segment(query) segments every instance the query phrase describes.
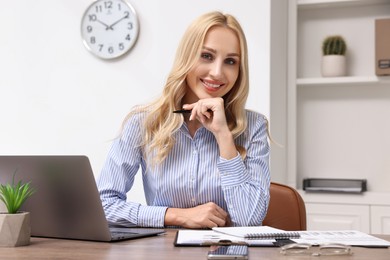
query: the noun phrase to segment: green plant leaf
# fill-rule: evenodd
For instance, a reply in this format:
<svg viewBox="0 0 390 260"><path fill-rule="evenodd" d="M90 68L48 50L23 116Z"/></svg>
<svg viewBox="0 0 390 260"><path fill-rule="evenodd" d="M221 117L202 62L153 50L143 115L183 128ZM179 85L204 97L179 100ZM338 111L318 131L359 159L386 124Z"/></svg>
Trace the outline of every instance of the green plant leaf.
<svg viewBox="0 0 390 260"><path fill-rule="evenodd" d="M15 170L13 177L12 185L10 184L5 184L7 185L0 184L0 200L3 201L7 209L8 213L12 214L17 213L20 208L25 201L29 197L35 193L35 190L31 188L30 183L23 184L20 180L16 185L14 181L15 175L17 170Z"/></svg>

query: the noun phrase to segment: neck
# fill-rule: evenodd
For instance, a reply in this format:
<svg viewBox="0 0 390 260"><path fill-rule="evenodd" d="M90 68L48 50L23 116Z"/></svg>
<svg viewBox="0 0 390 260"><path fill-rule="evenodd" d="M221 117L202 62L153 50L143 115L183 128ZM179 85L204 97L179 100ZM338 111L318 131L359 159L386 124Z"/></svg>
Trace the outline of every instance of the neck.
<svg viewBox="0 0 390 260"><path fill-rule="evenodd" d="M203 125L197 120L195 120L189 121L189 117L187 117L186 116L185 121L189 130L190 135L193 137L195 134L196 130L200 128Z"/></svg>

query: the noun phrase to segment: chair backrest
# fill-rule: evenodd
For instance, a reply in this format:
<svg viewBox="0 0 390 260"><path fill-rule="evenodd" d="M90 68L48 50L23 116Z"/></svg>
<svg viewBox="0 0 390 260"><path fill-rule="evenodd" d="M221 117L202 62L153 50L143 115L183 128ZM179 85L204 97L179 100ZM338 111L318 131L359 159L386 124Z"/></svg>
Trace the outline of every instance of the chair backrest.
<svg viewBox="0 0 390 260"><path fill-rule="evenodd" d="M299 230L306 230L306 210L304 202L302 198L298 192L293 188L289 186L277 183L271 182L270 189L270 201L268 211L266 216L262 224L268 226L290 231Z"/></svg>

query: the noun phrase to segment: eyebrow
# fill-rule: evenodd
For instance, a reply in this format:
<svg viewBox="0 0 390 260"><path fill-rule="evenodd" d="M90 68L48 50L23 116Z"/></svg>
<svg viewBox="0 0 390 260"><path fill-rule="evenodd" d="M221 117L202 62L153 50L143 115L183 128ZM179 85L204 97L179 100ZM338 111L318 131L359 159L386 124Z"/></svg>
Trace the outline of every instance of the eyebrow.
<svg viewBox="0 0 390 260"><path fill-rule="evenodd" d="M203 45L203 49L207 50L214 53L216 53L218 52L214 49L204 46ZM237 53L228 53L227 57L228 56L232 56L239 57L241 56Z"/></svg>

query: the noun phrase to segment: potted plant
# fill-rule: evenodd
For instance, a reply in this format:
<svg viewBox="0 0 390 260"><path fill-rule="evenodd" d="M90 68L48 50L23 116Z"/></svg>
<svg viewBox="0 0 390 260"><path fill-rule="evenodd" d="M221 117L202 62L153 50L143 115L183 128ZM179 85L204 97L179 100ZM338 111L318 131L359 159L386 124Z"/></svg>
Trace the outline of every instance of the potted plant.
<svg viewBox="0 0 390 260"><path fill-rule="evenodd" d="M327 37L323 40L322 47L322 55L323 53L321 72L323 77L333 77L346 76L346 58L345 53L346 55L347 46L345 41L343 37L339 35L332 35Z"/></svg>
<svg viewBox="0 0 390 260"><path fill-rule="evenodd" d="M0 246L5 247L12 247L28 245L30 242L31 233L30 218L30 212L24 212L18 211L27 198L31 196L35 191L31 188L30 183L22 184L21 180L16 185L14 181L16 172L15 170L13 177L12 184L0 184L0 200L4 202L5 207L7 208L7 212L0 213Z"/></svg>

